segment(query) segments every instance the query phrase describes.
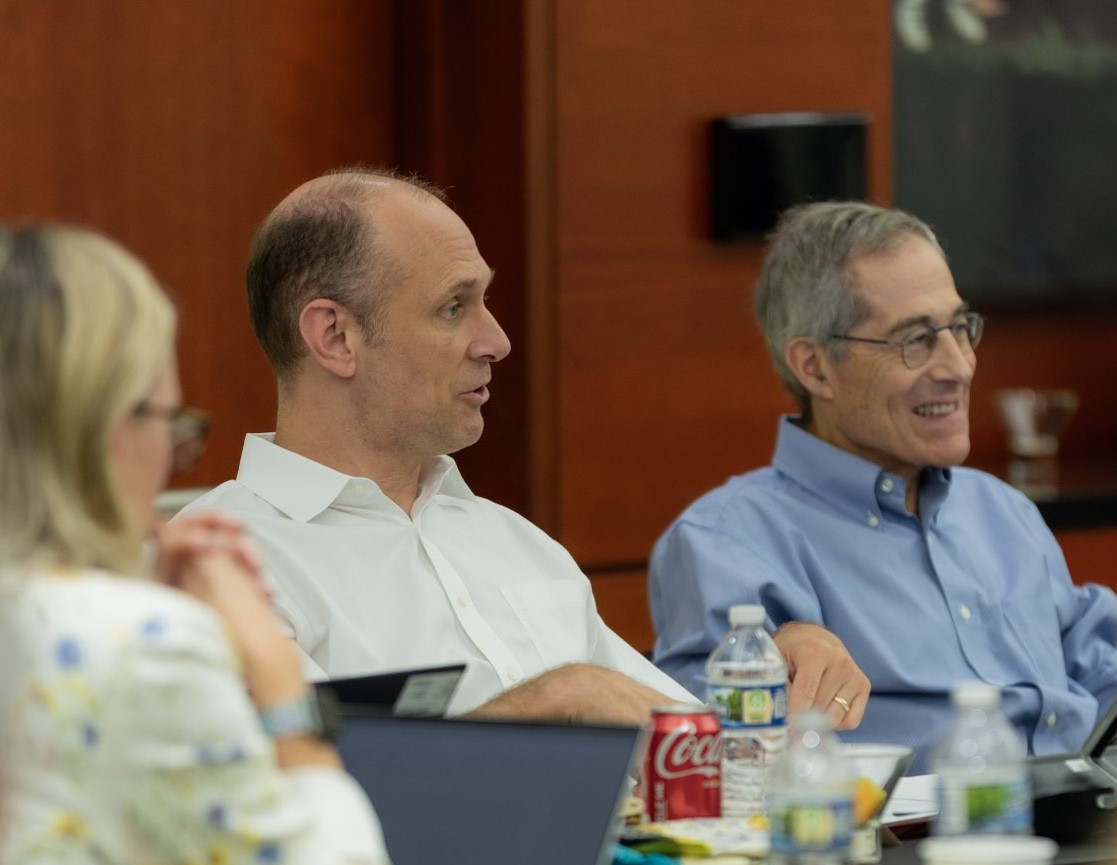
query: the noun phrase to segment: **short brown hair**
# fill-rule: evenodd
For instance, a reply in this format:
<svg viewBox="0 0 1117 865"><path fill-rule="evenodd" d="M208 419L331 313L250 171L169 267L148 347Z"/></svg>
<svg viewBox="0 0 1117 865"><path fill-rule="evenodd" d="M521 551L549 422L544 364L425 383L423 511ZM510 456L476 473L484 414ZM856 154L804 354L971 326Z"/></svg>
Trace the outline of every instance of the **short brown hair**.
<svg viewBox="0 0 1117 865"><path fill-rule="evenodd" d="M399 265L380 243L377 227L363 210L372 194L365 178L378 177L396 180L419 194L445 201L445 192L414 175L405 175L393 170L353 167L336 169L321 176L327 181L294 200L286 199L269 214L252 237L246 279L249 314L253 329L278 379L292 372L306 352L299 333L299 316L309 301L322 297L344 305L355 316L370 342L382 341L386 288L399 277Z"/></svg>

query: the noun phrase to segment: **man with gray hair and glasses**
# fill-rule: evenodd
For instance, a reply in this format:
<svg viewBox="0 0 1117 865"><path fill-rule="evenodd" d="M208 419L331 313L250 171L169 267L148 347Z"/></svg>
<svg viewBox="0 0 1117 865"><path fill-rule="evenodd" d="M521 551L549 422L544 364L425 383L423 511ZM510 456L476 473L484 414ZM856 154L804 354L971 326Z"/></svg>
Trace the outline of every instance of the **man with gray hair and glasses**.
<svg viewBox="0 0 1117 865"><path fill-rule="evenodd" d="M969 394L985 320L960 298L943 252L929 226L907 213L856 202L799 205L784 214L773 236L756 288L755 311L778 374L797 402L799 414L781 418L772 465L738 476L692 503L656 543L650 566L649 593L656 632L655 663L694 693L704 693L704 660L727 629L727 608L738 603L762 603L772 629L793 621L823 624L843 642L871 682L872 693L837 690L832 700L864 713L858 729L843 736L848 740L903 743L917 748L912 772L927 771L928 750L949 717L949 691L958 680L977 679L1001 685L1004 711L1037 754L1076 751L1117 693L1117 598L1106 587L1073 585L1058 544L1031 501L990 474L959 466L969 454Z"/></svg>

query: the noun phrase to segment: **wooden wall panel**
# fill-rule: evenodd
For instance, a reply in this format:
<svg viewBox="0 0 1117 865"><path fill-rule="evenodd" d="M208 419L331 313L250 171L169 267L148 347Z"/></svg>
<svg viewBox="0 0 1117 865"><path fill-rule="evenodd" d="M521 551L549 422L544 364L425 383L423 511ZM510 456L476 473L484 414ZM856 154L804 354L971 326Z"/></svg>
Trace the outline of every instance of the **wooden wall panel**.
<svg viewBox="0 0 1117 865"><path fill-rule="evenodd" d="M1075 582L1081 584L1089 582L1101 584L1117 591L1117 572L1114 568L1114 563L1117 559L1117 527L1087 530L1064 530L1055 533L1063 552L1071 575Z"/></svg>
<svg viewBox="0 0 1117 865"><path fill-rule="evenodd" d="M768 461L776 416L791 405L777 383L748 312L749 292L763 249L759 243L720 248L706 239L706 123L713 116L751 112L864 110L872 113L870 191L879 200L890 199L890 31L886 7L876 0L831 0L807 6L715 0L698 4L573 0L556 5L558 345L558 535L587 568L644 560L654 538L685 503L729 474Z"/></svg>
<svg viewBox="0 0 1117 865"><path fill-rule="evenodd" d="M549 526L591 573L642 565L656 536L687 502L729 476L769 462L777 415L794 407L777 383L749 309L751 290L764 249L761 242L719 247L706 239L706 121L720 114L806 110L866 110L874 116L870 140L870 198L891 201L891 30L887 5L871 0L790 5L713 2L682 5L663 0L604 3L569 0L555 6L555 299L555 465L552 478L557 509ZM993 401L995 388L1022 385L1077 388L1084 400L1065 437L1063 459L1088 466L1106 459L1117 443L1117 402L1104 398L1099 387L1117 377L1115 315L1086 312L1009 313L992 311L972 394L972 464L1003 472L1009 457ZM1084 556L1093 572L1102 557ZM1076 549L1099 542L1093 534Z"/></svg>
<svg viewBox="0 0 1117 865"><path fill-rule="evenodd" d="M654 537L687 501L730 475L768 462L776 416L792 406L775 379L748 310L749 290L764 248L758 243L719 247L706 240L705 123L716 114L793 110L870 110L870 190L881 202L891 199L889 9L878 0L820 0L811 4L598 0L272 0L146 0L0 0L0 219L69 219L103 229L136 250L179 297L183 310L181 354L186 398L215 412L215 437L200 467L180 484L208 484L232 475L244 431L271 428L273 408L272 378L248 328L241 281L248 237L262 215L295 184L331 166L356 162L394 164L444 182L498 276L492 304L513 338L514 353L497 368L483 441L460 456L477 491L536 517L592 571L632 570L603 589L625 609L645 609L638 577ZM1113 319L1089 314L997 315L991 318L973 397L974 463L998 468L1007 457L991 398L994 387L1021 384L1077 387L1084 401L1066 436L1066 457L1088 461L1112 451L1117 435L1117 403L1098 394L1117 374ZM1092 532L1070 541L1084 570L1103 568L1113 539Z"/></svg>
<svg viewBox="0 0 1117 865"><path fill-rule="evenodd" d="M223 0L119 2L115 0L0 0L0 220L49 219L82 223L110 234L141 255L178 298L183 312L179 352L186 400L213 411L215 424L210 446L197 470L176 481L184 485L213 483L234 474L244 431L272 428L275 413L271 374L250 332L244 298L243 271L250 233L269 208L298 183L337 164L390 161L394 149L393 8L386 0L335 0L331 2Z"/></svg>
<svg viewBox="0 0 1117 865"><path fill-rule="evenodd" d="M492 399L485 407L485 432L480 442L455 456L474 491L521 512L529 511L527 388L529 350L526 344L525 232L524 39L523 8L506 0L398 0L397 70L399 115L397 164L447 188L452 204L472 230L482 254L496 273L488 304L512 341L512 354L493 368Z"/></svg>
<svg viewBox="0 0 1117 865"><path fill-rule="evenodd" d="M592 578L593 591L598 611L607 625L632 646L642 652L651 651L655 638L649 608L646 602L646 569L639 568L598 575Z"/></svg>

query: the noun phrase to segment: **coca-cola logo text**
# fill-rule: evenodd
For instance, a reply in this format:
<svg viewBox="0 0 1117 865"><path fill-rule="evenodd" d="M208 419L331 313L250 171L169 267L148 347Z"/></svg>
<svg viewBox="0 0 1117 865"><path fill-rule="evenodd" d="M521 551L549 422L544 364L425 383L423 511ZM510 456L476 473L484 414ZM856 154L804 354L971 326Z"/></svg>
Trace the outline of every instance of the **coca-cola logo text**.
<svg viewBox="0 0 1117 865"><path fill-rule="evenodd" d="M661 778L676 778L699 774L708 777L713 777L719 775L722 751L722 739L719 733L710 733L699 737L693 727L683 724L672 729L661 739L653 756L653 762L657 775Z"/></svg>

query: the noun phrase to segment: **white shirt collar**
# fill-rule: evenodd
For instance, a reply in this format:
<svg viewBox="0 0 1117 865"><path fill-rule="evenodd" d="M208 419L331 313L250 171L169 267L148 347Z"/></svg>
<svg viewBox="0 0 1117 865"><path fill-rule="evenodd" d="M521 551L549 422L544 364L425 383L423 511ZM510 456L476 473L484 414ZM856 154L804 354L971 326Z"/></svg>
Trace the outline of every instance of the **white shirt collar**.
<svg viewBox="0 0 1117 865"><path fill-rule="evenodd" d="M395 507L372 479L351 477L294 452L274 444L274 433L258 433L246 435L237 476L239 482L292 519L304 523L309 522L344 496L347 491L357 486L371 485L378 493L371 507ZM447 456L438 456L424 465L420 478L420 494L411 513L416 516L436 494L455 498L473 500L474 496L462 478L454 460Z"/></svg>

